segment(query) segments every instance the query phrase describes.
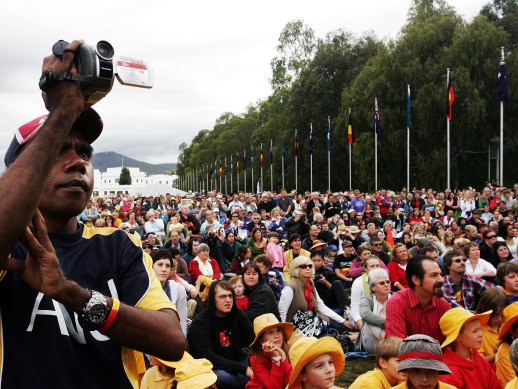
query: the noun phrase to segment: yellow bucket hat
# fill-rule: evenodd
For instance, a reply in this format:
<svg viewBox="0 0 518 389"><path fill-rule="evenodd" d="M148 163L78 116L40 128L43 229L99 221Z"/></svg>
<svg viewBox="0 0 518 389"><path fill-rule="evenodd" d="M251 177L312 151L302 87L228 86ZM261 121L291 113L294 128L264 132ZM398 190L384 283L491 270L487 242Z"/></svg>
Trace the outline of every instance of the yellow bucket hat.
<svg viewBox="0 0 518 389"><path fill-rule="evenodd" d="M287 341L291 336L294 330L292 323L283 323L278 320L273 313L268 313L259 316L254 320L253 324L254 328L255 338L250 347L251 348L255 345L263 333L270 329L275 327L279 327L282 331L284 336L284 340Z"/></svg>
<svg viewBox="0 0 518 389"><path fill-rule="evenodd" d="M488 321L492 311L488 311L480 314L474 314L463 308L457 307L458 308L453 308L444 313L439 322L441 330L446 337L445 341L442 343L441 347L444 348L456 340L463 325L471 321L479 319L481 325L485 325Z"/></svg>
<svg viewBox="0 0 518 389"><path fill-rule="evenodd" d="M514 302L506 307L502 312L504 322L500 330L499 340L503 340L507 335L509 331L512 327L517 320L518 322L518 302Z"/></svg>
<svg viewBox="0 0 518 389"><path fill-rule="evenodd" d="M192 360L194 358L186 351L185 351L181 359L177 361L167 361L157 358L156 359L161 363L166 366L177 369L178 365L188 360Z"/></svg>
<svg viewBox="0 0 518 389"><path fill-rule="evenodd" d="M217 381L217 376L212 370L213 366L211 362L204 358L202 359L191 359L182 363L176 368L175 375L175 379L177 382L177 389L207 388Z"/></svg>
<svg viewBox="0 0 518 389"><path fill-rule="evenodd" d="M335 367L335 374L338 375L344 370L345 364L345 359L344 352L339 342L336 339L326 336L319 339L312 337L305 337L296 341L291 347L289 351L289 359L293 368L288 385L285 389L301 389L301 384L299 379L300 373L304 367L314 359L324 354L331 354L333 358L333 363Z"/></svg>

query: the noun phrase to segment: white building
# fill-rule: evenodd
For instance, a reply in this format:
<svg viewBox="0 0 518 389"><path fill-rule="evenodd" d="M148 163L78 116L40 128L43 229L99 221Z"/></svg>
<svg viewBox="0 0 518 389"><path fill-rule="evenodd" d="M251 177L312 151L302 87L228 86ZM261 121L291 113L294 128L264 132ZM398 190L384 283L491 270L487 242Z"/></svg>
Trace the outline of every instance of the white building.
<svg viewBox="0 0 518 389"><path fill-rule="evenodd" d="M160 193L148 193L148 188L153 188L152 191L165 191L170 190L167 193L175 194L177 190L173 188L174 181L178 179L178 175L172 175L160 174L148 176L145 172L141 172L139 168L127 167L130 172L132 183L131 185L119 185L119 179L122 168L122 167L108 168L106 172L102 172L98 169L94 169L94 187L93 196L106 196L112 194L153 195L165 194L166 192Z"/></svg>

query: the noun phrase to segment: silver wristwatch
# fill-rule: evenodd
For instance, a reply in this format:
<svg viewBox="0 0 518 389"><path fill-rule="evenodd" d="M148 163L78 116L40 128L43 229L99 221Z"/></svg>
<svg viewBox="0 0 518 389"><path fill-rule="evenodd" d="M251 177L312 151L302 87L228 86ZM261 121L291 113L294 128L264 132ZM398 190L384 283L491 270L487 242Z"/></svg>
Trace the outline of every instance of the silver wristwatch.
<svg viewBox="0 0 518 389"><path fill-rule="evenodd" d="M87 303L82 313L79 317L79 323L83 329L89 330L91 331L99 329L106 320L107 320L109 312L108 306L107 299L104 295L96 291L91 290L91 295L90 299Z"/></svg>

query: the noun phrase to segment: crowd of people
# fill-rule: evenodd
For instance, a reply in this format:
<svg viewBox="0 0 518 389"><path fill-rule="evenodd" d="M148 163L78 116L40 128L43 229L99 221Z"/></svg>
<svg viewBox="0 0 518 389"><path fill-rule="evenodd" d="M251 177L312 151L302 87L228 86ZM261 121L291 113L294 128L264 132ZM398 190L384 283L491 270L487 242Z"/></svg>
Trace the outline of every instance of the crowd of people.
<svg viewBox="0 0 518 389"><path fill-rule="evenodd" d="M166 293L177 308L182 329L188 340L190 357L207 359L213 366L219 388L334 387L334 378L343 368L344 343L333 343L329 335L343 334L355 350L376 354L376 369L360 377L352 387L391 387L413 379L440 380L440 387L473 388L469 382L471 368L480 375L479 388L503 388L516 377L509 355L518 312L518 226L518 184L510 189L488 185L479 192L472 189L439 192L423 189L396 193L382 189L370 195L359 191L297 194L288 192L252 194L190 193L183 197L166 195L135 198L125 194L93 199L78 219L97 228L113 227L138 237L153 260L153 267ZM302 356L290 356L299 343L324 344L330 358L328 375L323 386L311 386L306 375L296 368ZM409 345L426 344L428 359L439 361L440 367L430 368L429 362L401 359Z"/></svg>

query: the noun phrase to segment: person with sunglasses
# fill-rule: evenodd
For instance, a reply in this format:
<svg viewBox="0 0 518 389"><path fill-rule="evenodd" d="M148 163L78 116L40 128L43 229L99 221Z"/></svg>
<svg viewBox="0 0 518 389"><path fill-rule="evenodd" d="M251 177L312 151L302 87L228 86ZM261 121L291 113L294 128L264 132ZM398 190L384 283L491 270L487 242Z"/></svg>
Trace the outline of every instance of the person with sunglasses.
<svg viewBox="0 0 518 389"><path fill-rule="evenodd" d="M490 282L475 276L466 274L466 258L460 251L453 249L446 254L443 259L443 264L447 274L444 278L444 283L443 288L444 298L449 302L452 307L462 307L470 311L474 311L478 305L479 299L484 291L495 286Z"/></svg>
<svg viewBox="0 0 518 389"><path fill-rule="evenodd" d="M311 258L307 256L299 256L290 263L291 277L286 284L282 291L279 303L279 312L282 322L292 322L294 326L303 332L308 328L303 325L309 321L317 321L318 315L322 314L328 317L331 321L350 329L351 324L324 304L317 291L313 279L315 274L315 270ZM319 336L320 333L309 334L305 334L309 336Z"/></svg>

